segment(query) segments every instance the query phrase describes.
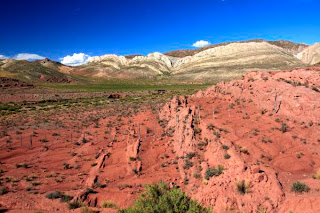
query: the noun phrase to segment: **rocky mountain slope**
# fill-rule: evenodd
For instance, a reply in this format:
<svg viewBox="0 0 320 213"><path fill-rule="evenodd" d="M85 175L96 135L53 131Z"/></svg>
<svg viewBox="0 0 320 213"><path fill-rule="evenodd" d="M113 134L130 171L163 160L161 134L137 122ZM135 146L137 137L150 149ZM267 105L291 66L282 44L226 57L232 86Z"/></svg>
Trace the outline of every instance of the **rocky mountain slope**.
<svg viewBox="0 0 320 213"><path fill-rule="evenodd" d="M297 43L292 42L284 40L274 41L268 41L261 39L258 39L254 40L245 41L233 42L229 42L218 44L211 45L201 48L197 49L177 50L171 51L164 53L165 55L182 58L188 56L192 56L202 51L212 48L216 47L223 46L233 43L240 43L259 42L266 42L270 44L278 46L284 49L293 54L296 54L300 52L307 47L308 47L308 45Z"/></svg>
<svg viewBox="0 0 320 213"><path fill-rule="evenodd" d="M292 54L302 49L306 46L285 42L279 42L274 44L258 40L260 41L237 42L217 45L204 48L197 50L193 50L193 52L187 51L190 55L183 57L174 57L170 53L165 54L157 53L153 53L146 56L137 56L130 59L123 56L107 55L91 58L89 63L80 67L75 72L85 75L97 77L116 77L114 78L150 77L168 75L177 80L182 79L191 81L215 78L227 79L229 78L238 77L251 70L272 70L287 69L305 65Z"/></svg>
<svg viewBox="0 0 320 213"><path fill-rule="evenodd" d="M191 81L217 79L226 79L238 77L251 70L277 70L303 66L303 62L296 58L293 54L303 49L305 45L296 44L289 42L282 41L276 42L267 42L259 40L258 41L238 42L216 45L196 50L188 51L187 56L183 57L173 57L180 54L169 54L153 53L146 56L138 56L127 58L123 56L109 55L100 56L91 58L88 64L79 67L73 72L83 75L97 77L120 78L131 78L142 77L149 78L157 76L163 76L170 75L172 79L181 80L181 79Z"/></svg>
<svg viewBox="0 0 320 213"><path fill-rule="evenodd" d="M290 69L318 63L320 56L320 48L318 43L309 47L307 45L295 43L288 41L274 41L252 40L250 41L224 43L193 50L181 50L169 52L164 54L156 52L146 55L148 56L136 55L125 56L109 55L91 57L88 63L80 66L74 67L66 66L48 59L31 62L26 61L4 60L0 61L0 74L4 77L13 77L24 81L57 82L65 83L75 79L75 77L84 77L89 81L93 78L134 79L138 78L153 79L160 79L164 78L179 82L200 82L226 80L240 77L249 71L256 70L277 70Z"/></svg>
<svg viewBox="0 0 320 213"><path fill-rule="evenodd" d="M184 78L197 79L197 78L206 79L214 77L217 78L226 78L238 77L251 70L274 70L285 69L302 66L302 63L291 54L282 48L265 42L250 42L248 43L233 43L223 46L208 49L192 56L186 57L182 59L183 63L179 64L172 72L176 75Z"/></svg>
<svg viewBox="0 0 320 213"><path fill-rule="evenodd" d="M297 58L298 58L305 63L308 64L314 65L315 64L320 63L320 43L315 43L315 44L306 48L301 52L297 54Z"/></svg>

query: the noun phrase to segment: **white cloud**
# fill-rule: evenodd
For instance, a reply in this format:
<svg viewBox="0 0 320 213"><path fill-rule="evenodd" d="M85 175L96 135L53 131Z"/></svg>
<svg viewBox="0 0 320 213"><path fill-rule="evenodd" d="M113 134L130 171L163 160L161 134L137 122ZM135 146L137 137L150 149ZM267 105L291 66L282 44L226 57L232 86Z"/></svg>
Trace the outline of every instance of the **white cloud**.
<svg viewBox="0 0 320 213"><path fill-rule="evenodd" d="M199 48L207 46L211 44L209 41L200 40L196 42L191 46Z"/></svg>
<svg viewBox="0 0 320 213"><path fill-rule="evenodd" d="M72 56L68 55L62 58L60 58L62 64L63 64L71 66L77 66L87 63L91 57L89 55L82 53L74 53Z"/></svg>
<svg viewBox="0 0 320 213"><path fill-rule="evenodd" d="M12 58L18 60L30 60L28 61L36 60L40 60L46 58L37 54L25 53L20 53L16 55Z"/></svg>
<svg viewBox="0 0 320 213"><path fill-rule="evenodd" d="M7 59L10 58L4 55L1 55L0 53L0 59Z"/></svg>

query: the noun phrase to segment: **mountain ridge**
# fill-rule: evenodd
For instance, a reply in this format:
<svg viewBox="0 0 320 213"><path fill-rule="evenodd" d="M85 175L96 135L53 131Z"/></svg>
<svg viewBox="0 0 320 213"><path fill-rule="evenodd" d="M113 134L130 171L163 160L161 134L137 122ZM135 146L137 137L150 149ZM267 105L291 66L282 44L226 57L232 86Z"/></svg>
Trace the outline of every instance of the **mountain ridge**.
<svg viewBox="0 0 320 213"><path fill-rule="evenodd" d="M320 44L308 45L283 40L275 41L267 41L260 39L245 41L229 42L207 46L202 48L191 50L177 50L164 53L154 52L145 56L137 54L133 55L121 56L110 54L99 56L91 57L87 63L79 66L69 66L48 59L38 60L30 62L10 59L0 60L0 76L5 77L16 77L21 80L32 82L47 82L64 83L77 82L79 78L89 80L92 78L113 79L135 79L139 78L154 79L170 78L176 81L212 81L212 79L218 79L225 80L239 77L249 71L256 70L263 70L267 71L278 70L284 70L316 64L320 62Z"/></svg>

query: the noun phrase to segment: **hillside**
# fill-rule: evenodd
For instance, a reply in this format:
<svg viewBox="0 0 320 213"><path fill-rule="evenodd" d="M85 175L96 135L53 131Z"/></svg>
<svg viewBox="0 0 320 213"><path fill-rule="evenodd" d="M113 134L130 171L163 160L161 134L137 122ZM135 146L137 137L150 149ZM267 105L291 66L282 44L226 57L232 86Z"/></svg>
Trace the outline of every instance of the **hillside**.
<svg viewBox="0 0 320 213"><path fill-rule="evenodd" d="M137 56L130 59L123 56L108 55L93 57L88 64L83 65L74 70L77 74L88 76L112 78L153 78L161 76L166 76L177 81L209 81L214 78L219 79L228 79L238 77L251 70L271 70L290 69L294 67L299 67L305 65L291 53L301 50L301 45L288 42L279 42L274 45L263 41L259 41L239 42L221 44L200 49L194 51L192 56L178 57L174 57L159 53L153 53L146 56Z"/></svg>
<svg viewBox="0 0 320 213"><path fill-rule="evenodd" d="M216 78L227 79L241 76L247 72L253 70L277 70L290 69L294 67L298 67L303 65L303 63L294 57L294 56L283 49L265 42L250 42L248 43L233 43L223 46L208 49L197 54L191 57L186 57L182 59L184 63L174 68L173 73L176 77L192 79L205 79Z"/></svg>
<svg viewBox="0 0 320 213"><path fill-rule="evenodd" d="M309 47L304 49L303 51L298 54L297 55L298 58L305 63L313 65L319 63L320 63L320 43L315 43L314 45L310 46Z"/></svg>
<svg viewBox="0 0 320 213"><path fill-rule="evenodd" d="M309 47L307 45L295 43L288 41L277 41L251 40L250 41L232 42L213 45L198 49L190 50L181 50L169 52L164 54L157 52L148 54L147 56L137 55L120 56L114 55L106 55L91 57L87 63L76 67L70 67L47 59L30 62L26 61L6 60L0 60L0 75L4 77L10 77L30 82L42 82L63 83L76 82L80 81L85 82L92 82L107 79L150 79L158 81L167 81L183 83L193 83L216 82L220 80L228 80L240 77L249 71L256 70L286 70L311 64L315 64L319 62L319 43Z"/></svg>
<svg viewBox="0 0 320 213"><path fill-rule="evenodd" d="M211 45L202 48L196 49L177 50L171 51L164 53L166 55L174 57L178 57L180 58L188 56L192 56L200 52L208 49L227 45L233 43L241 43L260 42L266 42L280 47L284 49L293 54L296 54L301 51L308 46L308 45L296 43L289 41L282 40L276 41L266 41L262 39L258 39L254 40L245 41L233 42L229 42Z"/></svg>
<svg viewBox="0 0 320 213"><path fill-rule="evenodd" d="M62 83L70 83L73 79L68 74L73 68L64 65L58 62L52 61L48 59L44 59L42 60L38 60L31 62L24 60L0 60L0 77L5 77L16 78L23 81L28 82L35 82L35 83L39 82Z"/></svg>

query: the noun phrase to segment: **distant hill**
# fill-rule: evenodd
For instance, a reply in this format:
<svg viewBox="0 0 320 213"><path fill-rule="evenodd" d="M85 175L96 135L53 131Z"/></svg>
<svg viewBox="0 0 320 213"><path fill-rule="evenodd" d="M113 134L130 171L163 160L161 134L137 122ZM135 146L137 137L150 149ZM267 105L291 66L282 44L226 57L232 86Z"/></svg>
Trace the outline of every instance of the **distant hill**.
<svg viewBox="0 0 320 213"><path fill-rule="evenodd" d="M28 82L40 82L63 83L69 83L73 81L72 77L68 75L74 68L66 66L58 62L52 61L48 59L38 60L31 62L24 60L13 60L11 59L7 60L0 60L0 77L7 77L16 78L23 81Z"/></svg>
<svg viewBox="0 0 320 213"><path fill-rule="evenodd" d="M268 42L261 40L254 40L242 42L232 42L214 45L194 50L182 50L174 51L163 54L157 52L144 56L127 57L112 55L106 55L92 58L90 62L73 70L78 74L90 77L119 78L154 78L160 76L167 76L178 81L184 80L191 81L209 81L215 78L229 79L240 76L249 71L254 70L272 70L289 69L306 65L294 55L308 46L287 41L276 41Z"/></svg>
<svg viewBox="0 0 320 213"><path fill-rule="evenodd" d="M314 64L319 64L320 62L320 43L315 43L314 45L310 46L299 53L298 53L297 57L302 61L305 63L313 65Z"/></svg>
<svg viewBox="0 0 320 213"><path fill-rule="evenodd" d="M146 56L138 55L119 56L115 55L107 55L92 57L87 64L75 67L70 67L47 59L34 61L34 62L11 60L0 60L0 77L11 77L28 82L43 82L64 83L102 79L166 79L181 82L204 82L221 80L235 78L239 77L249 71L258 70L270 71L275 70L285 70L315 64L320 62L320 43L310 46L303 44L280 40L280 41L251 40L249 41L231 42L212 45L203 48L188 50L181 50L171 51L164 54L156 52Z"/></svg>
<svg viewBox="0 0 320 213"><path fill-rule="evenodd" d="M171 51L164 53L166 55L174 57L178 57L180 58L188 56L192 56L200 52L208 49L217 47L221 46L225 46L232 43L240 43L259 42L266 42L280 47L284 49L293 54L296 54L301 51L305 48L309 46L308 45L299 43L295 43L290 41L281 40L277 41L266 41L262 39L255 39L257 40L253 40L234 42L229 42L211 45L202 48L196 49L177 50Z"/></svg>

